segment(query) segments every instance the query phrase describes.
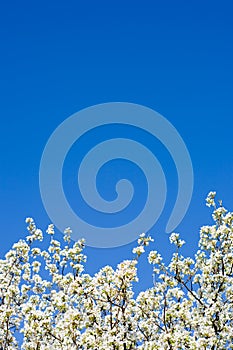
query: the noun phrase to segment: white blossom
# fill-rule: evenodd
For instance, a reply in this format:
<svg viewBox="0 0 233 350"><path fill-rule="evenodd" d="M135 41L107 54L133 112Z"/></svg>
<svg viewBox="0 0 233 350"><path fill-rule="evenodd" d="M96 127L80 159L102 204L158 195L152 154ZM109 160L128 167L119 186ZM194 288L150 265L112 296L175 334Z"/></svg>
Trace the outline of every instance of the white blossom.
<svg viewBox="0 0 233 350"><path fill-rule="evenodd" d="M29 235L13 245L11 249L0 262L0 349L47 350L54 349L75 350L79 349L122 350L130 349L153 350L179 350L187 349L216 350L233 349L233 213L227 211L220 202L219 208L215 203L216 192L210 192L207 198L207 205L213 207L213 225L201 227L199 246L194 258L182 256L180 250L184 243L178 233L171 233L170 240L176 247L169 264L165 266L162 256L155 250L149 252L148 262L153 265L153 286L134 297L133 284L138 281L137 272L138 260L152 240L150 236L140 234L137 246L133 249L134 259L120 262L115 269L107 264L93 276L85 273L84 239L71 244L72 231L68 228L65 232L63 243L56 239L53 224L48 226L47 232L51 237L48 247L41 249L42 232L31 217L26 219ZM21 332L22 338L18 337Z"/></svg>

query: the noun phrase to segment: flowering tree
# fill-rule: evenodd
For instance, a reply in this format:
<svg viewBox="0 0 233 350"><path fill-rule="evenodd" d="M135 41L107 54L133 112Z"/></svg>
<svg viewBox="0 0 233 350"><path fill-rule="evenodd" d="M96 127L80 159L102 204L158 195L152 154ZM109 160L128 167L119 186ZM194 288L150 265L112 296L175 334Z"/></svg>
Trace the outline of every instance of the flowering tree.
<svg viewBox="0 0 233 350"><path fill-rule="evenodd" d="M46 233L52 237L47 250L41 249L38 241L43 241L42 231L36 228L34 221L30 218L27 219L29 236L15 244L0 263L0 349L102 349L106 350L145 349L149 350L162 349L233 349L233 213L228 212L221 204L217 207L215 203L215 193L211 192L207 198L207 205L212 206L214 223L212 226L203 226L200 231L199 249L193 259L181 256L180 249L184 243L176 232L170 235L170 242L175 245L176 249L168 266L163 263L163 259L157 251L150 251L148 258L149 263L153 265L154 282L153 287L140 293L137 298L133 297L132 283L137 280L137 262L144 249L152 239L142 234L138 240L138 246L133 249L134 259L121 262L116 270L107 265L92 277L84 272L85 255L83 255L84 241L81 240L71 245L71 230L66 230L63 244L54 238L54 226L50 224Z"/></svg>

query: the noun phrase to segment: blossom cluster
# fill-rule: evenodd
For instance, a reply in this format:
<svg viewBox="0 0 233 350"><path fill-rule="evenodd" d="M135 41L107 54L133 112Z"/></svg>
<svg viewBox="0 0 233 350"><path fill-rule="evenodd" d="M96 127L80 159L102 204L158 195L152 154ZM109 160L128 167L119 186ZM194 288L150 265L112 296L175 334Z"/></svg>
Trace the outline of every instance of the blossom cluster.
<svg viewBox="0 0 233 350"><path fill-rule="evenodd" d="M43 233L31 218L26 219L29 236L16 243L0 262L0 349L50 350L56 349L73 350L79 349L114 350L141 349L145 350L218 349L233 349L233 213L226 210L222 205L215 205L215 193L211 192L207 198L207 205L213 207L213 226L203 226L200 231L199 248L193 259L182 255L180 249L185 243L176 232L171 234L170 241L176 248L168 265L164 263L161 255L156 251L151 251L148 256L148 261L153 267L153 286L134 297L133 283L138 281L137 272L138 259L142 255L152 239L144 234L139 235L138 246L133 249L134 258L120 262L115 270L110 266L105 266L93 276L85 273L84 239L72 244L72 232L68 227L61 242L55 238L54 226L50 224L46 232L51 237L47 249L42 249L45 245L40 243L44 238Z"/></svg>

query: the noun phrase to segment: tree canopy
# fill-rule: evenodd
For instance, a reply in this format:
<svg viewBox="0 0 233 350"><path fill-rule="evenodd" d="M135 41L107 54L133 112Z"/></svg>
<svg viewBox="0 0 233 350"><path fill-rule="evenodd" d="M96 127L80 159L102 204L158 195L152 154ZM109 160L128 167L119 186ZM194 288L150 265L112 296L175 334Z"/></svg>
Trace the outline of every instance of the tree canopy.
<svg viewBox="0 0 233 350"><path fill-rule="evenodd" d="M183 256L180 251L184 242L177 233L170 234L170 241L175 247L170 263L166 265L158 251L149 251L148 262L153 265L153 286L134 297L133 282L137 281L137 262L153 238L144 234L140 235L137 246L133 250L133 259L120 262L115 270L110 266L105 266L93 276L86 273L84 269L86 257L83 253L84 241L72 242L72 233L69 228L65 231L62 243L55 238L54 225L49 225L46 232L51 238L47 250L42 243L44 235L31 218L26 219L29 233L27 237L18 241L0 262L0 349L65 349L70 350L81 349L112 350L141 349L145 350L178 349L233 349L233 213L226 210L221 203L215 204L215 192L210 192L207 198L207 205L213 208L213 225L200 228L199 246L194 258Z"/></svg>

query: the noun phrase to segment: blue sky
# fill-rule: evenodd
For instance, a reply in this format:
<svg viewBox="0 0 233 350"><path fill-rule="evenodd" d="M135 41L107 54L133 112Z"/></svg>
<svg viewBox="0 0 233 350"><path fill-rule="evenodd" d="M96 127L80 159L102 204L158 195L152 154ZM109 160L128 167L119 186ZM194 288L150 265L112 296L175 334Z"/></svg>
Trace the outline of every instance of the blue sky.
<svg viewBox="0 0 233 350"><path fill-rule="evenodd" d="M118 101L129 102L143 105L158 111L173 124L184 140L191 156L194 172L194 190L189 210L177 229L188 244L183 250L185 254L193 254L197 246L199 226L211 223L210 211L205 205L205 197L210 190L216 190L219 197L230 210L233 206L233 140L232 136L233 118L233 25L232 21L233 9L232 1L180 1L106 1L52 1L46 2L13 1L1 5L0 17L1 63L0 93L1 97L0 113L1 117L1 236L0 253L1 257L11 247L12 243L25 235L25 217L32 216L40 227L44 229L50 221L41 201L39 186L39 166L42 153L48 138L58 125L75 112L95 104ZM156 241L150 247L157 249L168 259L171 253L165 228L177 192L177 179L172 162L161 147L154 146L168 181L168 194L165 209L151 232ZM123 259L130 258L134 242L123 247L108 249L86 248L88 257L87 270L92 273L105 264L115 265ZM71 202L75 205L75 182L73 178L76 160L80 155L78 147L74 147L67 158L67 167L64 171L64 187ZM140 265L141 289L151 284L151 272L143 257ZM104 188L111 174L115 174L115 169L110 167L107 176L103 169L103 179L97 179L104 195L110 194ZM119 174L125 171L130 175L134 172L128 163L118 166ZM143 174L137 173L138 183L144 191ZM139 195L136 199L138 207L142 206ZM98 136L93 136L93 142L98 141Z"/></svg>

